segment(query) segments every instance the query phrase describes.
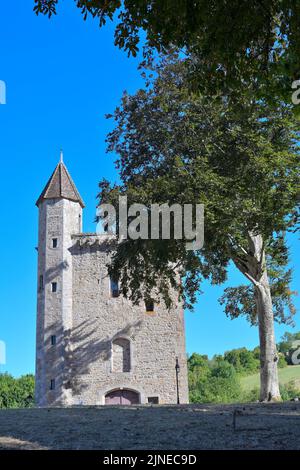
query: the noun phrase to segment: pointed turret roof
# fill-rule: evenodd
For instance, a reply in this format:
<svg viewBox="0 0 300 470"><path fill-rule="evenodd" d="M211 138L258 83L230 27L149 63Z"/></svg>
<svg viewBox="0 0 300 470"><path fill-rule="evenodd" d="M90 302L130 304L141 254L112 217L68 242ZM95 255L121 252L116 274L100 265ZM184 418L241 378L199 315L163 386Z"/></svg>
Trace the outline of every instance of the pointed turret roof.
<svg viewBox="0 0 300 470"><path fill-rule="evenodd" d="M45 199L67 199L76 202L78 202L83 209L85 207L84 203L69 173L63 161L62 152L59 164L56 167L45 188L36 203L37 207Z"/></svg>

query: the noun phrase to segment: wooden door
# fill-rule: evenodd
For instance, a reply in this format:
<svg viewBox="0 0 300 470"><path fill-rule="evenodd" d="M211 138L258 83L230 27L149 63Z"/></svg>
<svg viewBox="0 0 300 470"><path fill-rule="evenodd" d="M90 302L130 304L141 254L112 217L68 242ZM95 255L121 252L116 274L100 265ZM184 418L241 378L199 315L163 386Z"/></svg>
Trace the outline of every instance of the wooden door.
<svg viewBox="0 0 300 470"><path fill-rule="evenodd" d="M110 405L130 405L139 404L139 395L138 393L131 390L124 389L122 390L116 390L108 393L105 398L105 404Z"/></svg>

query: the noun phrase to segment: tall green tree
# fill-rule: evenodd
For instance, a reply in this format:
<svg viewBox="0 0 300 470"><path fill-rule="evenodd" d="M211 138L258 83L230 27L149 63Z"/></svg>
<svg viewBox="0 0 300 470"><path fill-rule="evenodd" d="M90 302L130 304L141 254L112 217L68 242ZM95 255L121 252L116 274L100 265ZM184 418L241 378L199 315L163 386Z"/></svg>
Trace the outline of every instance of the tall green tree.
<svg viewBox="0 0 300 470"><path fill-rule="evenodd" d="M258 90L271 98L279 92L290 100L292 81L300 79L299 61L300 39L300 3L294 0L222 0L123 0L74 0L86 21L89 16L98 20L100 26L111 20L115 19L115 45L136 56L142 37L145 45L144 52L146 57L154 51L165 52L173 44L188 54L192 53L200 59L201 66L195 67L197 87L211 95L216 89L239 89L247 86L248 81L256 80ZM58 11L59 0L35 0L34 12L51 16Z"/></svg>
<svg viewBox="0 0 300 470"><path fill-rule="evenodd" d="M106 181L100 183L100 202L111 202L118 208L118 196L126 193L129 203L144 203L150 211L151 203L205 204L205 244L200 251L186 251L185 240L125 240L118 245L110 271L113 276L119 277L123 294L137 303L152 296L157 302L161 295L168 306L172 301L172 288L177 291L187 307L192 305L204 279L209 279L212 284L222 284L226 279L229 266L231 262L245 276L246 285L228 288L220 300L225 306L225 313L232 318L244 314L252 324L259 324L261 376L261 400L276 400L280 398L277 369L278 357L274 334L274 315L277 321L290 321L294 312L289 285L292 274L288 267L289 253L285 237L286 231L295 229L297 221L300 185L298 135L290 107L279 101L270 106L265 101L224 96L208 99L197 93L190 93L188 81L190 62L171 58L159 65L147 88L140 90L133 96L124 95L121 104L112 115L117 125L108 137L108 150L117 153L121 184L112 186Z"/></svg>

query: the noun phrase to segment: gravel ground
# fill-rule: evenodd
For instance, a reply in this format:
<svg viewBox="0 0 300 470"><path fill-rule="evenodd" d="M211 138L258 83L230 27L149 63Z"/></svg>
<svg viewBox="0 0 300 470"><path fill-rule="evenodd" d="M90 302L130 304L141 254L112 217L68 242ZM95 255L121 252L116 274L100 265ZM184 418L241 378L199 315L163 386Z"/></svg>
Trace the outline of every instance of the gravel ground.
<svg viewBox="0 0 300 470"><path fill-rule="evenodd" d="M187 450L210 449L300 449L300 402L280 404L222 405L195 405L144 407L140 406L124 407L89 407L85 408L8 410L0 410L0 450L13 449L19 450L54 449L137 450Z"/></svg>

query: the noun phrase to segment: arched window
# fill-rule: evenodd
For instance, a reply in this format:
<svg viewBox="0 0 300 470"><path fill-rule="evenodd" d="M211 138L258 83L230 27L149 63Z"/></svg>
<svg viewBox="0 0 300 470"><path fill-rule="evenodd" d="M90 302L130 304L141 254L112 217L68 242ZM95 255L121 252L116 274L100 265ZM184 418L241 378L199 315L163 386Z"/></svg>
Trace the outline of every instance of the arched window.
<svg viewBox="0 0 300 470"><path fill-rule="evenodd" d="M131 368L131 363L130 342L128 339L122 338L116 338L112 344L112 372L130 372Z"/></svg>

